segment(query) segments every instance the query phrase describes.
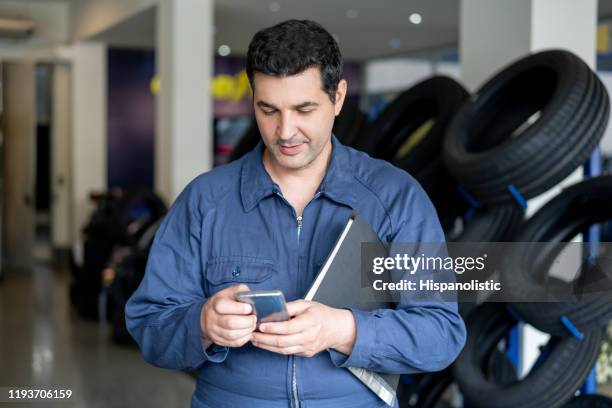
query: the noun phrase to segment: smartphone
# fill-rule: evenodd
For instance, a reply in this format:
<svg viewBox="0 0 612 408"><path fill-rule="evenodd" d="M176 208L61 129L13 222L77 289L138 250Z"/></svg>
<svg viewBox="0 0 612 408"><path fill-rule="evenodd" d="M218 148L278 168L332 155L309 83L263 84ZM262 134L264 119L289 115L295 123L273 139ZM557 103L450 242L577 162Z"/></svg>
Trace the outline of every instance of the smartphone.
<svg viewBox="0 0 612 408"><path fill-rule="evenodd" d="M287 311L285 299L283 293L279 290L261 290L257 291L249 291L239 292L235 294L235 299L238 301L248 303L253 306L257 319L257 330L260 323L271 322L276 322L289 320L289 315Z"/></svg>

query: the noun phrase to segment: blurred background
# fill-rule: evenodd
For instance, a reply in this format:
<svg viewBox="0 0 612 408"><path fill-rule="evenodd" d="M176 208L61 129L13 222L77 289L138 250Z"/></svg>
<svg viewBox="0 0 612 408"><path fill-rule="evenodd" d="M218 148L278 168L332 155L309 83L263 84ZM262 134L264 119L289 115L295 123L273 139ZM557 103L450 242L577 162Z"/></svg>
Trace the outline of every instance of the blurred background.
<svg viewBox="0 0 612 408"><path fill-rule="evenodd" d="M612 0L531 0L333 0L0 0L0 228L1 232L0 317L0 387L53 387L73 390L71 399L55 403L63 407L188 406L195 382L192 375L148 366L123 327L123 305L140 281L153 234L165 211L188 181L200 173L238 158L260 138L254 121L244 57L251 37L260 29L290 18L314 19L335 35L345 59L345 77L349 83L348 97L334 130L344 143L377 155L371 141L382 125L376 120L399 95L433 76L446 76L471 93L502 67L524 55L547 48L569 49L587 63L609 92L612 87ZM515 365L515 376L526 377L548 335L525 325L521 330L520 369ZM610 355L603 353L595 392L611 395ZM580 168L544 195L531 198L529 210L533 212L564 185L583 178ZM604 128L599 144L603 158L612 153L612 130ZM444 406L462 406L461 392L450 386ZM418 406L406 399L403 406Z"/></svg>

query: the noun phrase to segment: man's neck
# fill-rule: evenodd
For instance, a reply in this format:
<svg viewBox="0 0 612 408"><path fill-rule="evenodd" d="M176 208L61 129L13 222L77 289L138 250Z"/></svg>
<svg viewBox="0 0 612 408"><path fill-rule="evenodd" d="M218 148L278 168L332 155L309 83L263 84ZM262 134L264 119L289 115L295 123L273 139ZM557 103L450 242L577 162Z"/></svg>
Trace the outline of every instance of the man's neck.
<svg viewBox="0 0 612 408"><path fill-rule="evenodd" d="M319 156L311 163L306 167L298 169L292 169L280 168L276 162L271 157L267 149L263 152L263 163L265 168L274 182L278 184L284 196L293 206L300 216L306 204L316 193L325 175L331 158L332 146L330 141Z"/></svg>

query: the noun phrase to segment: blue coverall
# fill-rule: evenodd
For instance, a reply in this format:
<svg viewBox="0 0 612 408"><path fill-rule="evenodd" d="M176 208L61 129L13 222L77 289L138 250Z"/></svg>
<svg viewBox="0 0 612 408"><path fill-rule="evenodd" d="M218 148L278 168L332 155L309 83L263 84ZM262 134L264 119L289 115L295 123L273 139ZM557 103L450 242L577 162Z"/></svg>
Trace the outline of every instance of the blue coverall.
<svg viewBox="0 0 612 408"><path fill-rule="evenodd" d="M451 364L465 344L465 327L454 302L400 302L396 309L352 310L356 321L356 340L351 354L347 356L335 351L324 351L310 358L277 354L253 346L250 342L238 348L214 346L203 350L200 328L200 312L203 305L214 293L229 286L244 283L251 289L280 289L288 301L302 298L335 242L352 210L356 210L372 227L382 240L389 242L444 242L444 235L434 208L420 185L407 173L385 162L343 145L332 135L332 156L325 176L316 194L303 210L301 222L265 169L262 162L263 143L241 159L198 176L183 191L172 206L156 234L143 280L126 305L126 322L129 331L138 343L146 361L156 366L181 370L199 369L196 388L191 401L192 407L229 408L241 407L366 408L387 406L344 367L360 367L387 373L412 373L441 370Z"/></svg>

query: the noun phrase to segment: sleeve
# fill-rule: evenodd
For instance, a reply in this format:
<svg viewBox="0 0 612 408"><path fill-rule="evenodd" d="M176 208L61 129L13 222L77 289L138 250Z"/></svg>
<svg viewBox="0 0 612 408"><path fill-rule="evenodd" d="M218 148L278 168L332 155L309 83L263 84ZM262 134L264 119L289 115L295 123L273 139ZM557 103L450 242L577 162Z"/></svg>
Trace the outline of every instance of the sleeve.
<svg viewBox="0 0 612 408"><path fill-rule="evenodd" d="M182 370L192 370L200 367L207 362L223 362L227 356L228 348L214 345L204 350L200 326L200 312L206 300L203 283L201 244L202 217L194 189L195 182L192 182L179 196L167 214L156 234L149 256L144 277L138 288L129 299L125 307L126 325L129 332L138 344L146 361L158 367Z"/></svg>
<svg viewBox="0 0 612 408"><path fill-rule="evenodd" d="M337 367L358 367L384 373L406 374L439 371L450 365L456 358L465 344L466 330L455 300L429 294L416 300L402 292L395 309L379 309L368 311L352 309L356 324L356 339L351 354L347 356L334 350L329 351L333 362ZM419 254L436 252L436 256L446 256L447 251L443 232L435 210L427 195L415 181L415 187L403 208L405 213L399 215L401 220L390 240L390 257L405 249L405 243ZM438 282L456 280L453 271L443 270L419 270L408 280L419 280L434 279ZM408 277L394 272L393 281Z"/></svg>

